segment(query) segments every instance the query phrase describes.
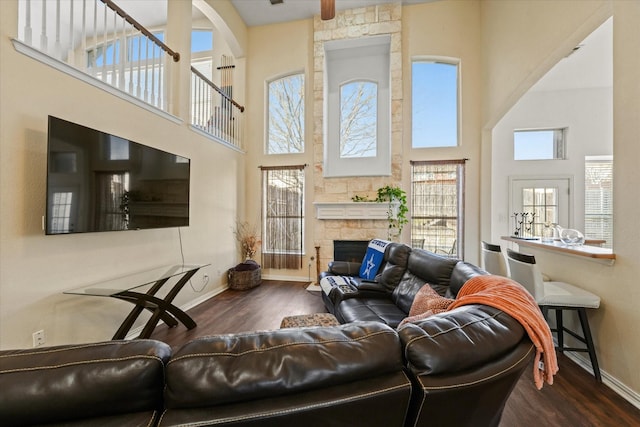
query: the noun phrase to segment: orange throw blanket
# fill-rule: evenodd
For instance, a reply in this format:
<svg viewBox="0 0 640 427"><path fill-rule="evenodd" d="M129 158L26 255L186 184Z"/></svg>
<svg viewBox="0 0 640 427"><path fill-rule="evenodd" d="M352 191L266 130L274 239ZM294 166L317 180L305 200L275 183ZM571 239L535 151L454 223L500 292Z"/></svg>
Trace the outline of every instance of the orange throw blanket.
<svg viewBox="0 0 640 427"><path fill-rule="evenodd" d="M558 371L558 365L551 331L538 306L531 294L520 284L510 279L495 275L481 275L468 280L460 290L456 300L449 306L448 311L467 304L482 304L494 307L503 311L521 323L537 350L533 368L533 376L536 387L541 390L544 381L551 385L553 381L553 377ZM542 358L543 366L539 363Z"/></svg>

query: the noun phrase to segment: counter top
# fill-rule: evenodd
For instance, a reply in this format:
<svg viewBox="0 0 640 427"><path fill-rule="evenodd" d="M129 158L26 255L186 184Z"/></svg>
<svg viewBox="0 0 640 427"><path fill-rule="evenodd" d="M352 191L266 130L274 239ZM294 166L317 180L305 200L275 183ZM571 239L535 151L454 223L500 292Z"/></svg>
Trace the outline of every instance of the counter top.
<svg viewBox="0 0 640 427"><path fill-rule="evenodd" d="M525 239L509 236L501 236L502 240L513 242L521 246L537 248L537 249L546 250L585 257L594 259L607 260L611 262L615 260L616 256L612 249L595 246L586 245L574 246L568 246L557 240L551 243L543 242L539 239Z"/></svg>

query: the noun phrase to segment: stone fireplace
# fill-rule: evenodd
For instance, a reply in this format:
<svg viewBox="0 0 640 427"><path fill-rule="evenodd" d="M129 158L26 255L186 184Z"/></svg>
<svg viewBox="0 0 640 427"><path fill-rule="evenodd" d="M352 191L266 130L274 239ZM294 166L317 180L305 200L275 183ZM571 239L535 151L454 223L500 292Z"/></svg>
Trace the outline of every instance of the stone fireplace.
<svg viewBox="0 0 640 427"><path fill-rule="evenodd" d="M394 3L342 11L338 11L334 20L322 21L319 16L314 19L314 39L313 98L315 104L313 126L313 164L314 202L325 204L351 202L353 196L357 195L375 198L377 189L386 185L397 185L402 182L403 136L402 41L402 4ZM391 176L324 177L325 85L325 43L330 41L361 38L388 34L390 38L391 124ZM318 252L318 269L323 271L334 256L333 242L339 240L368 241L374 238L388 239L388 222L385 217L380 218L372 217L360 218L315 218L313 222L314 245Z"/></svg>

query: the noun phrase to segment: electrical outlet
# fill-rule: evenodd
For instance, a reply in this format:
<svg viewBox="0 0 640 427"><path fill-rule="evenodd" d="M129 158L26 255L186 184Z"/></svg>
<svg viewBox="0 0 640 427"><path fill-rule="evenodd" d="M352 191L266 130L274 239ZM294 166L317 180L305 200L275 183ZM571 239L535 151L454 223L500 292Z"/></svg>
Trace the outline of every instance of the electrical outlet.
<svg viewBox="0 0 640 427"><path fill-rule="evenodd" d="M32 336L33 338L33 347L39 347L44 345L46 341L45 338L45 334L44 330L40 330L35 332L34 332Z"/></svg>

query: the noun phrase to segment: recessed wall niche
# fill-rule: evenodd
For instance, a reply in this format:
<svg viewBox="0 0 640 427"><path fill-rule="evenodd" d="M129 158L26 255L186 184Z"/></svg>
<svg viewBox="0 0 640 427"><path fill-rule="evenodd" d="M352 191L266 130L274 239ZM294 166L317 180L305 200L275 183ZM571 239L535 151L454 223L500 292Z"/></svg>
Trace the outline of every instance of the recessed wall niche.
<svg viewBox="0 0 640 427"><path fill-rule="evenodd" d="M324 144L324 177L365 176L391 176L391 137L390 126L391 116L390 79L390 34L353 39L329 41L324 44L325 54L325 92L324 101L325 121Z"/></svg>

